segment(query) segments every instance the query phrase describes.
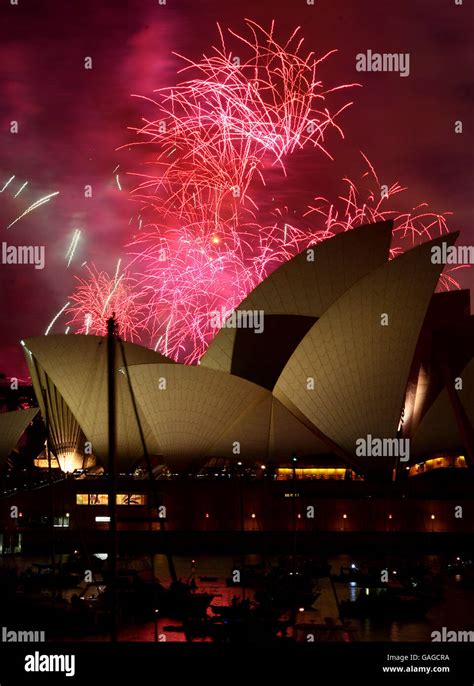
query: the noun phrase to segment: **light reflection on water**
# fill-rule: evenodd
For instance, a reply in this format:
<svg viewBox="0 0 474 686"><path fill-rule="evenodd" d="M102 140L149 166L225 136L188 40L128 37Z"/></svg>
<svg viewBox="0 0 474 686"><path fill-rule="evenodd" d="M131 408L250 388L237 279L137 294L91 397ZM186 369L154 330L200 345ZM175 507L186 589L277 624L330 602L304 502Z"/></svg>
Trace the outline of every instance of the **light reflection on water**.
<svg viewBox="0 0 474 686"><path fill-rule="evenodd" d="M438 631L444 626L454 630L474 630L474 588L465 588L461 586L462 577L458 574L452 577L444 575L444 593L441 600L429 608L424 618L401 620L377 619L373 618L351 619L352 624L357 627L357 641L430 642L432 631ZM340 600L349 599L353 601L357 596L359 589L358 585L344 584L337 584L337 592ZM424 565L435 573L441 572L443 565L443 557L436 555L425 555L419 559ZM342 555L330 560L333 571L337 572L341 565L349 566L352 557L347 555Z"/></svg>

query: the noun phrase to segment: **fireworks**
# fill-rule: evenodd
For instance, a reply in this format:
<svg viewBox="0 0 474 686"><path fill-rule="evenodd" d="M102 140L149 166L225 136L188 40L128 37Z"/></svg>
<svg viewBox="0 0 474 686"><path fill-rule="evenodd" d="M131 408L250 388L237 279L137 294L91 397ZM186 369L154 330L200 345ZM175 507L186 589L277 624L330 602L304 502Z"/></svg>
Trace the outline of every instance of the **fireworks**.
<svg viewBox="0 0 474 686"><path fill-rule="evenodd" d="M63 310L69 318L67 322L68 327L73 326L76 333L106 335L107 326L106 321L113 313L117 317L119 328L119 334L124 338L132 341L139 337L143 327L144 318L146 314L145 305L139 303L140 296L133 287L127 271L120 272L120 261L119 259L114 277L110 277L105 271L99 271L94 267L86 267L88 274L87 278L76 277L79 284L71 297L71 301Z"/></svg>
<svg viewBox="0 0 474 686"><path fill-rule="evenodd" d="M397 182L385 186L381 184L374 167L365 155L361 153L367 167L359 184L345 177L346 193L338 197L339 203L334 204L321 197L315 198L318 206L310 205L304 216L310 216L316 223L320 222L331 235L350 230L364 224L387 220L393 220L393 237L390 258L395 257L419 243L449 233L447 219L452 213L436 213L430 210L427 203L422 203L408 211L394 207L392 198L408 190ZM462 267L447 268L441 276L438 288L447 290L452 287L460 288L452 273Z"/></svg>
<svg viewBox="0 0 474 686"><path fill-rule="evenodd" d="M275 224L264 227L250 223L224 233L222 224L218 235L204 232L198 237L193 229L165 230L156 226L152 230L140 232L131 244L132 265L140 270L135 272L135 282L148 299L146 326L155 345L164 354L192 364L202 355L215 332L210 326L210 312L225 310L230 314L249 292L278 266L306 248L341 232L351 230L363 224L392 219L394 223L392 247L390 253L392 258L418 243L448 232L447 221L449 213L439 214L429 211L426 203L407 212L394 207L394 197L407 190L396 183L391 184L386 193L381 193L379 181L371 164L367 161L368 171L364 173L360 183L344 178L346 189L334 204L321 197L311 204L304 216L311 218L310 225L300 229L301 219L290 221L287 210L277 211ZM459 287L453 274L457 267L444 272L440 280L440 288Z"/></svg>
<svg viewBox="0 0 474 686"><path fill-rule="evenodd" d="M38 200L33 203L23 212L6 227L8 229L10 228L28 214L51 200L51 198L59 194L59 192L54 192Z"/></svg>
<svg viewBox="0 0 474 686"><path fill-rule="evenodd" d="M22 212L5 227L9 229L27 215L50 201L55 196L59 195L59 191L56 191L45 196L33 202ZM25 180L19 187L12 197L14 199L18 198L27 186L29 182ZM1 194L7 189L17 176L12 175L4 184L0 191Z"/></svg>
<svg viewBox="0 0 474 686"><path fill-rule="evenodd" d="M244 58L228 50L220 28L221 45L197 62L187 61L183 71L189 78L174 88L159 90L155 101L158 117L136 131L141 140L138 144L157 147L156 174L138 175L141 181L131 194L145 213L150 209L159 220L146 224L129 246L137 287L148 299L147 328L155 345L165 354L193 363L199 358L214 332L210 327L209 312L224 309L229 312L277 265L290 258L307 244L331 235L327 230L310 234L292 224L279 222L263 227L256 219L258 208L256 196L265 183L265 173L274 166L285 175L285 158L297 149L312 145L329 154L323 147L325 130L331 128L343 135L335 119L350 103L331 114L325 103L328 94L345 86L325 89L316 74L318 66L330 53L317 60L312 53L304 55L297 29L284 44L276 41L273 23L269 32L248 20L249 38L230 32Z"/></svg>
<svg viewBox="0 0 474 686"><path fill-rule="evenodd" d="M36 209L37 209L51 200L55 196L59 194L59 192L55 192L41 198L33 203L17 217L13 221L8 224L6 228L9 229L24 217Z"/></svg>
<svg viewBox="0 0 474 686"><path fill-rule="evenodd" d="M71 242L65 256L68 261L67 264L68 269L73 258L79 241L81 236L81 232L79 229L75 229Z"/></svg>
<svg viewBox="0 0 474 686"><path fill-rule="evenodd" d="M28 185L28 181L25 181L21 186L17 192L15 193L14 198L18 197L27 185Z"/></svg>
<svg viewBox="0 0 474 686"><path fill-rule="evenodd" d="M182 358L191 363L199 358L216 331L211 327L210 313L224 310L230 314L237 304L277 265L299 252L309 239L314 243L327 237L327 232L315 232L311 237L304 231L292 226L288 227L286 243L282 239L282 232L280 226L260 227L249 225L221 235L209 236L203 232L199 237L193 230L165 231L157 229L141 233L130 246L133 250L131 266L135 267L135 284L147 301L145 324L155 348L169 356Z"/></svg>
<svg viewBox="0 0 474 686"><path fill-rule="evenodd" d="M53 318L46 330L44 336L48 335L56 321L57 321L64 311L66 310L70 303L68 301L59 311Z"/></svg>
<svg viewBox="0 0 474 686"><path fill-rule="evenodd" d="M12 175L6 182L0 191L0 192L4 192L11 182L14 180L15 176L16 175Z"/></svg>
<svg viewBox="0 0 474 686"><path fill-rule="evenodd" d="M287 208L276 210L273 217L265 217L258 204L269 173L285 178L288 161L295 151L310 147L332 159L325 143L330 130L343 137L338 119L350 102L331 113L326 102L331 93L355 84L325 88L317 75L319 65L330 53L317 60L312 53L304 54L297 29L284 43L277 42L273 23L268 31L247 20L248 38L229 31L238 48L233 52L228 49L220 27L220 46L197 62L187 60L182 72L188 78L175 87L159 90L154 101L158 116L134 131L145 151L157 151L151 163L153 173L132 174L139 180L130 197L141 204L137 231L126 247L130 258L128 266L119 276L119 264L114 276L88 268L88 279L81 278L66 313L70 318L67 323L79 333L106 334L106 317L115 312L121 336L130 340L146 337L151 346L166 355L189 364L198 361L216 331L211 328L211 314L216 311L229 313L274 269L309 246L365 223L389 219L394 221L391 258L415 244L448 232L446 214L435 214L423 203L407 211L396 208L393 200L406 190L396 182L384 188L369 160L364 156L367 169L358 183L343 177L344 189L334 203L317 196L300 217L291 216ZM452 270L441 277L440 286L446 288L457 286ZM117 167L113 171L118 189L122 190ZM68 250L70 262L76 245Z"/></svg>
<svg viewBox="0 0 474 686"><path fill-rule="evenodd" d="M323 146L324 132L330 126L343 135L336 121L349 102L332 115L324 104L330 93L350 85L325 90L316 76L317 67L331 52L316 61L312 53L301 55L302 39L297 38L298 28L282 46L274 38L274 24L268 33L252 21L246 21L252 39L230 32L237 41L239 51L251 52L245 61L228 50L220 28L221 46L213 49L213 55L196 62L188 61L182 72L193 72L194 77L173 88L159 90L156 102L158 117L135 132L143 139L139 143L158 147L156 162L158 173L154 175L139 175L144 179L133 193L137 200L150 204L165 217L175 217L188 223L190 210L193 215L204 210L202 219L212 221L217 225L222 218L237 220L239 210L244 207L257 208L251 193L252 185L265 183L264 170L277 164L284 171L284 157L296 149L311 144L329 154Z"/></svg>

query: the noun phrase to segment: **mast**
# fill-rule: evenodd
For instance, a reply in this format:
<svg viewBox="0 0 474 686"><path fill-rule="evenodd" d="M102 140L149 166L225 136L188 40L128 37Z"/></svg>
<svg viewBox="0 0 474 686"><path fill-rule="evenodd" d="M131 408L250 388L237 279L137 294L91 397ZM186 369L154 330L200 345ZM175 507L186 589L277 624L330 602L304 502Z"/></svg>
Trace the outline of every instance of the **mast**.
<svg viewBox="0 0 474 686"><path fill-rule="evenodd" d="M242 600L245 600L246 596L245 589L245 522L244 499L244 469L241 462L239 464L240 468L239 479L239 487L240 509L241 550L241 582Z"/></svg>
<svg viewBox="0 0 474 686"><path fill-rule="evenodd" d="M55 507L54 496L54 481L52 473L50 438L50 429L49 412L48 399L46 396L46 389L42 387L43 399L45 410L46 436L46 445L48 460L48 475L50 494L50 516L51 538L51 557L52 579L51 597L53 606L56 599L56 566L55 543L54 516Z"/></svg>
<svg viewBox="0 0 474 686"><path fill-rule="evenodd" d="M154 477L151 460L148 451L142 425L139 414L135 396L130 378L123 342L119 337L118 341L120 346L123 363L125 367L128 387L142 446L143 454L147 467L149 481L155 507L157 511L160 530L163 536L162 539L169 570L172 581L176 582L178 579L173 559L168 542L165 519L166 518L160 517L160 511L162 504L162 499L158 491L156 481ZM152 555L152 566L153 564L153 553Z"/></svg>
<svg viewBox="0 0 474 686"><path fill-rule="evenodd" d="M115 332L116 326L115 317L113 314L107 321L107 367L108 389L108 427L109 449L108 469L109 475L108 501L110 520L109 526L110 540L110 576L109 585L111 592L111 626L110 633L112 642L117 642L118 638L117 591L117 551L118 553L116 508L117 492L116 453L116 401L115 378Z"/></svg>
<svg viewBox="0 0 474 686"><path fill-rule="evenodd" d="M296 571L296 550L297 546L296 539L297 523L296 514L296 498L297 494L296 473L296 468L297 458L295 452L292 456L292 571L294 575Z"/></svg>

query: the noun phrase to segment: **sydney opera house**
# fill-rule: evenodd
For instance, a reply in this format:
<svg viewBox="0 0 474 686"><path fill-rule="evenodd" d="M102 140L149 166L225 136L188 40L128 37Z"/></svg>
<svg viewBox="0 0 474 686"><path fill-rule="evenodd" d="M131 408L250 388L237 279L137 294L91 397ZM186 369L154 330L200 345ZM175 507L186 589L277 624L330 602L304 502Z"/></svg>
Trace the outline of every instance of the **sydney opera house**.
<svg viewBox="0 0 474 686"><path fill-rule="evenodd" d="M136 344L118 342L115 356L117 508L117 524L123 547L160 546L156 493L158 488L162 517L178 548L232 545L232 533L247 534L250 542L263 533L276 549L296 533L309 548L315 540L333 541L342 535L368 544L387 534L402 545L419 534L428 550L435 532L446 544L474 530L474 508L471 501L474 411L474 326L468 291L435 292L443 265L432 264L432 246L454 244L457 234L448 234L389 260L392 224L386 221L341 234L306 250L274 271L238 307L231 326L222 326L197 366L185 366ZM86 534L92 547L102 549L107 531L109 456L107 338L88 335L50 335L22 340L38 407L2 414L1 456L4 466L2 509L2 548L34 550L49 538L50 527L40 525L50 504L47 489L17 483L4 464L15 465L15 443L36 414L48 434L28 476L45 485L50 474L55 482L54 521L60 527L63 545L76 546ZM11 520L8 513L12 503L21 507L22 519ZM252 315L263 317L259 330L252 326Z"/></svg>

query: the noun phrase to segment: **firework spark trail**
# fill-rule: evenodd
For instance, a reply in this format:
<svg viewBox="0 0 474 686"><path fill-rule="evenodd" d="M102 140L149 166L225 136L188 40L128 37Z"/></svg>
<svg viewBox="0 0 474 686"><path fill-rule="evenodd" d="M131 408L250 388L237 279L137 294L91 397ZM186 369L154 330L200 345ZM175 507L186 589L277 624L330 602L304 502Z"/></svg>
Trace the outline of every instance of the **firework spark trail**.
<svg viewBox="0 0 474 686"><path fill-rule="evenodd" d="M18 216L14 220L10 222L6 228L8 229L12 227L24 217L48 202L55 196L59 195L59 191L47 195L34 202L30 205ZM29 181L25 181L11 197L14 199L18 198L28 185ZM12 175L4 184L0 191L1 194L8 188L16 176Z"/></svg>
<svg viewBox="0 0 474 686"><path fill-rule="evenodd" d="M44 336L48 335L51 329L54 324L65 310L66 310L70 303L69 300L60 310L54 317L53 319L48 326L46 330Z"/></svg>
<svg viewBox="0 0 474 686"><path fill-rule="evenodd" d="M75 229L70 245L67 251L65 256L68 260L66 268L70 268L69 267L73 258L79 241L81 236L81 230Z"/></svg>
<svg viewBox="0 0 474 686"><path fill-rule="evenodd" d="M14 179L15 177L15 175L14 175L9 178L0 191L1 192L3 192L9 185Z"/></svg>
<svg viewBox="0 0 474 686"><path fill-rule="evenodd" d="M335 233L351 230L364 224L388 220L393 220L392 245L390 252L391 259L420 243L448 233L447 218L453 214L451 212L437 213L430 210L427 203L421 203L409 211L394 208L391 203L392 197L408 190L397 182L388 187L386 193L381 192L382 187L374 167L363 153L361 154L369 169L361 176L365 181L365 188L348 178L343 179L347 186L346 195L338 196L342 204L342 209L337 209L327 199L319 197L314 199L321 203L317 206L310 205L304 216L311 216L317 221L320 216L328 231ZM461 288L452 273L460 268L469 268L468 264L455 267L446 267L440 277L437 290L448 290L452 288Z"/></svg>
<svg viewBox="0 0 474 686"><path fill-rule="evenodd" d="M18 197L24 189L28 184L28 181L27 181L22 184L22 185L14 196L14 198Z"/></svg>
<svg viewBox="0 0 474 686"><path fill-rule="evenodd" d="M6 227L8 229L10 228L28 214L44 204L50 201L52 197L57 196L60 192L54 192L36 201L32 204L21 214Z"/></svg>
<svg viewBox="0 0 474 686"><path fill-rule="evenodd" d="M84 316L85 327L84 331L85 335L88 335L90 326L91 325L92 317L90 313L86 313L85 318Z"/></svg>
<svg viewBox="0 0 474 686"><path fill-rule="evenodd" d="M119 278L118 275L121 263L121 259L118 260L114 279L114 284L109 294L105 300L101 315L103 316L110 301L116 291L118 286L119 286L120 282L124 276L123 273Z"/></svg>

